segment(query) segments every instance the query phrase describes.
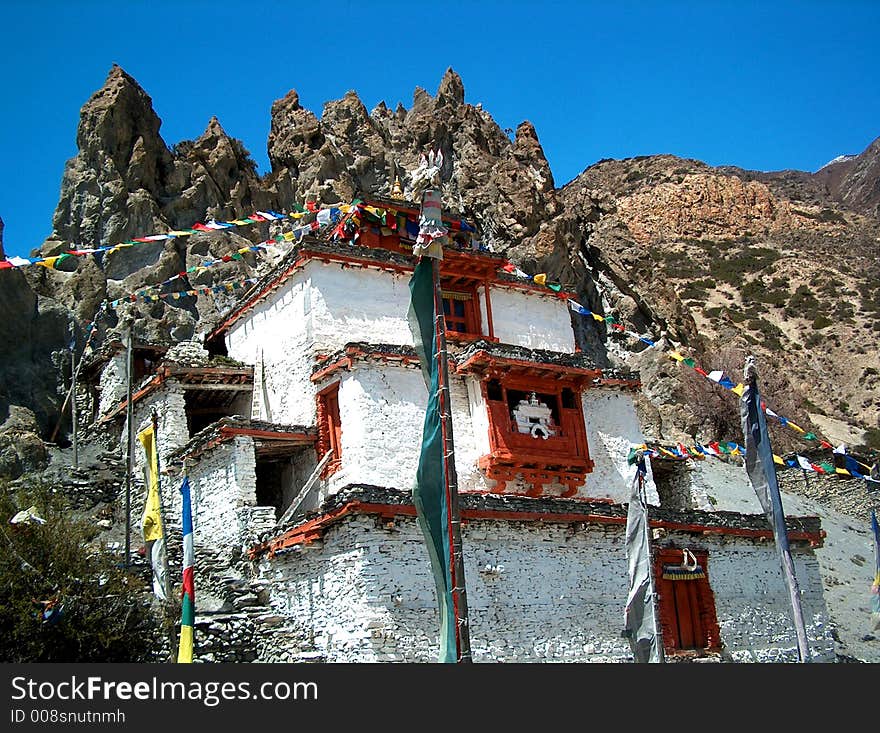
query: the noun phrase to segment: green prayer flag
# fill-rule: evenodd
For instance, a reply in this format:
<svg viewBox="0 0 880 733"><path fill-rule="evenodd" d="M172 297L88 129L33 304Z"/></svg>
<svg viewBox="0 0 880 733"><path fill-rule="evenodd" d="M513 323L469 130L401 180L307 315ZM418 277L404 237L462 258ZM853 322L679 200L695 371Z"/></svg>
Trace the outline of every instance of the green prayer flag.
<svg viewBox="0 0 880 733"><path fill-rule="evenodd" d="M689 367L694 368L696 365L695 359L689 357L682 360L682 363L688 366Z"/></svg>
<svg viewBox="0 0 880 733"><path fill-rule="evenodd" d="M409 311L409 323L428 392L428 401L424 420L422 442L415 483L412 492L419 525L425 537L436 588L440 617L439 662L457 663L456 624L452 594L451 539L448 515L448 502L439 407L439 369L435 328L434 287L431 258L423 258L416 266L410 282L411 300Z"/></svg>
<svg viewBox="0 0 880 733"><path fill-rule="evenodd" d="M816 435L812 432L807 432L803 437L803 439L808 440L816 440L818 439Z"/></svg>
<svg viewBox="0 0 880 733"><path fill-rule="evenodd" d="M559 284L554 284L548 283L547 286L549 288L555 292L560 292L562 288L563 287Z"/></svg>

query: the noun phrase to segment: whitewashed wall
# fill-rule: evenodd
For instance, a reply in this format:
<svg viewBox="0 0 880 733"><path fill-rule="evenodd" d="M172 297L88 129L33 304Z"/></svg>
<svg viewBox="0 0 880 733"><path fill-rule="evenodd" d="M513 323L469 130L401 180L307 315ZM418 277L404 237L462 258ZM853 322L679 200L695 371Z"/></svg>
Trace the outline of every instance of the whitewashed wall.
<svg viewBox="0 0 880 733"><path fill-rule="evenodd" d="M644 443L644 439L630 393L599 389L587 389L581 394L590 455L595 464L592 473L588 474L584 489L578 493L593 498L609 498L618 503L629 503L635 468L627 463L630 447ZM646 484L646 496L649 503L656 505L660 503L649 466Z"/></svg>
<svg viewBox="0 0 880 733"><path fill-rule="evenodd" d="M259 304L232 328L226 338L229 356L245 363L258 366L258 355L261 350L264 367L264 393L268 399L264 409L263 419L282 424L298 424L313 425L315 421L314 389L309 380L314 362L311 328L311 280L300 273Z"/></svg>
<svg viewBox="0 0 880 733"><path fill-rule="evenodd" d="M194 539L197 546L204 545L221 552L225 549L243 546L246 538L252 535L247 524L249 515L241 509L256 506L256 487L255 460L253 438L246 436L237 436L207 451L188 471L193 507Z"/></svg>
<svg viewBox="0 0 880 733"><path fill-rule="evenodd" d="M582 662L629 661L629 646L620 636L627 590L627 568L623 526L576 525L471 520L462 527L471 627L471 641L475 662L521 662L554 661ZM259 575L270 582L271 604L286 620L268 661L286 658L289 648L312 644L331 661L434 661L437 651L438 624L435 594L424 541L414 519L398 517L392 530L382 528L372 516L356 516L328 529L322 541L259 563ZM783 584L774 582L772 567L779 569L773 544L728 537L710 540L709 577L716 599L722 641L734 661L776 661L791 645L782 611L788 595ZM817 565L810 552L797 552L797 569L805 591L812 646L821 660L833 659Z"/></svg>
<svg viewBox="0 0 880 733"><path fill-rule="evenodd" d="M265 387L269 408L266 419L279 423L313 424L315 419L314 388L309 381L316 353L333 353L349 342L387 343L398 345L413 345L407 318L410 299L408 274L341 267L338 263L311 262L231 327L227 337L228 355L248 364L256 364L261 348L265 367ZM550 349L570 353L574 351L574 338L565 302L557 298L515 289L492 288L492 302L496 336L503 342L534 348ZM484 302L483 325L487 334Z"/></svg>
<svg viewBox="0 0 880 733"><path fill-rule="evenodd" d="M471 521L463 527L473 653L476 661L586 661L594 658L625 659L629 648L619 634L626 594L626 564L624 556L599 550L608 544L603 528L591 528L566 539L567 527L559 525L515 524ZM373 517L359 516L331 529L321 545L260 562L260 576L271 581L271 604L333 661L436 661L438 625L435 592L423 537L414 520L398 518L394 530L379 529ZM283 659L283 647L275 652Z"/></svg>
<svg viewBox="0 0 880 733"><path fill-rule="evenodd" d="M150 425L152 409L156 409L158 434L157 439L160 470L166 466L171 453L186 443L190 438L187 424L184 394L180 386L169 380L133 404L134 441L135 445L136 467L139 474L145 464L143 450L136 435ZM127 420L123 420L120 444L124 456L127 436Z"/></svg>
<svg viewBox="0 0 880 733"><path fill-rule="evenodd" d="M545 349L568 353L575 352L575 341L567 304L564 300L555 296L517 289L493 286L490 293L495 337L502 342L534 349ZM481 302L483 324L487 323L485 309L485 302Z"/></svg>
<svg viewBox="0 0 880 733"><path fill-rule="evenodd" d="M99 380L99 389L100 393L98 414L103 415L119 405L127 396L126 355L124 351L113 354L101 372Z"/></svg>
<svg viewBox="0 0 880 733"><path fill-rule="evenodd" d="M420 369L355 362L351 372L340 372L339 405L342 428L342 464L340 470L330 477L323 490L324 497L349 483L363 483L402 489L411 489L417 470L427 398L425 384ZM476 465L477 458L487 452L488 435L475 433L468 391L462 379L452 379L451 390L455 447L459 486L463 490L487 490L488 484ZM333 379L328 379L322 386L332 383Z"/></svg>

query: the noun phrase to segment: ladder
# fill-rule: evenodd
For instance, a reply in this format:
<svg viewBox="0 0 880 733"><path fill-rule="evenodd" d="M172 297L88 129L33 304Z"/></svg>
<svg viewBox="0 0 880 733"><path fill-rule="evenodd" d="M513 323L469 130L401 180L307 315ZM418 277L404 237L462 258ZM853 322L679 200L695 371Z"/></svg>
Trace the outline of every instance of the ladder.
<svg viewBox="0 0 880 733"><path fill-rule="evenodd" d="M320 460L298 495L291 503L280 519L276 523L276 527L280 527L291 518L295 515L297 511L307 497L311 490L317 483L318 478L321 472L333 454L333 450L329 450Z"/></svg>
<svg viewBox="0 0 880 733"><path fill-rule="evenodd" d="M264 364L262 348L258 348L256 363L254 367L254 372L251 409L251 420L266 420L263 407Z"/></svg>

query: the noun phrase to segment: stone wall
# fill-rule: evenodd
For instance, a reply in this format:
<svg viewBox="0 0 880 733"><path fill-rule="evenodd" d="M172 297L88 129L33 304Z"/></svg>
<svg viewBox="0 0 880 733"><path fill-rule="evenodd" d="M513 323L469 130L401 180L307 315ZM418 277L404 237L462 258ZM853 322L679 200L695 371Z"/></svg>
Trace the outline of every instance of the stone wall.
<svg viewBox="0 0 880 733"><path fill-rule="evenodd" d="M776 471L781 489L822 503L842 513L865 520L869 520L871 508L880 513L880 492L876 490L877 484L868 484L864 479L844 478L839 475L824 475L813 472L807 472L800 469L789 468Z"/></svg>
<svg viewBox="0 0 880 733"><path fill-rule="evenodd" d="M628 584L624 526L473 520L466 522L462 529L474 661L493 662L563 661L572 662L630 661L629 645L620 637ZM437 650L438 622L434 589L423 538L414 519L398 516L388 525L375 516L355 515L329 527L321 541L297 547L258 563L259 578L268 580L272 609L282 618L261 641L260 661L286 661L308 649L329 661L434 661ZM713 537L670 533L663 539L709 549L709 580L714 591L725 659L736 661L773 661L790 658L793 640L785 611L787 596L773 542L728 536ZM822 660L834 660L817 565L810 549L794 550L813 652Z"/></svg>
<svg viewBox="0 0 880 733"><path fill-rule="evenodd" d="M705 534L697 538L680 532L665 532L657 545L708 551L708 578L714 594L716 609L725 655L738 662L797 662L798 656L787 586L781 569L779 557L772 539L752 539ZM819 564L813 550L801 543L792 543L792 557L801 595L801 602L811 653L815 661L835 661L835 651L823 589Z"/></svg>

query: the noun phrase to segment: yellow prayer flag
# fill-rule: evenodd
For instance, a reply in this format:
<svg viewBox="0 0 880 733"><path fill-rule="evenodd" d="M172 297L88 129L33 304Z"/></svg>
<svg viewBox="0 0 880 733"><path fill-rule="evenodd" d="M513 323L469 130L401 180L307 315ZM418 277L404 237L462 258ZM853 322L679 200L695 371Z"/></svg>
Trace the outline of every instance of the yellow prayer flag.
<svg viewBox="0 0 880 733"><path fill-rule="evenodd" d="M668 351L667 355L679 362L683 362L684 358L681 354L675 351Z"/></svg>
<svg viewBox="0 0 880 733"><path fill-rule="evenodd" d="M534 282L541 285L546 285L547 277L545 273L541 273L534 276L533 279Z"/></svg>
<svg viewBox="0 0 880 733"><path fill-rule="evenodd" d="M836 473L848 476L852 475L849 471L845 469L840 467L836 467L835 470Z"/></svg>
<svg viewBox="0 0 880 733"><path fill-rule="evenodd" d="M802 434L804 434L806 431L802 428L789 420L787 424L790 427L796 431Z"/></svg>
<svg viewBox="0 0 880 733"><path fill-rule="evenodd" d="M44 258L43 261L36 262L35 264L39 265L48 269L54 269L56 261L59 259L59 256L54 256L52 257Z"/></svg>
<svg viewBox="0 0 880 733"><path fill-rule="evenodd" d="M155 432L152 425L139 433L138 438L144 449L147 461L148 483L148 488L142 521L142 525L144 540L146 542L162 539L163 535L160 507L158 466L158 459Z"/></svg>
<svg viewBox="0 0 880 733"><path fill-rule="evenodd" d="M731 389L731 391L741 397L744 393L745 387L743 383L741 383Z"/></svg>
<svg viewBox="0 0 880 733"><path fill-rule="evenodd" d="M180 630L180 636L177 663L192 663L193 651L193 626L181 625Z"/></svg>
<svg viewBox="0 0 880 733"><path fill-rule="evenodd" d="M188 236L192 234L192 231L175 230L168 232L168 235L177 237L184 236Z"/></svg>
<svg viewBox="0 0 880 733"><path fill-rule="evenodd" d="M785 463L781 457L775 454L773 454L773 459L774 463L781 465L785 465Z"/></svg>
<svg viewBox="0 0 880 733"><path fill-rule="evenodd" d="M287 232L282 235L284 240L287 241L291 241L295 239L295 234L292 232Z"/></svg>
<svg viewBox="0 0 880 733"><path fill-rule="evenodd" d="M591 313L591 314L595 321L603 322L606 321L604 317L595 313Z"/></svg>

